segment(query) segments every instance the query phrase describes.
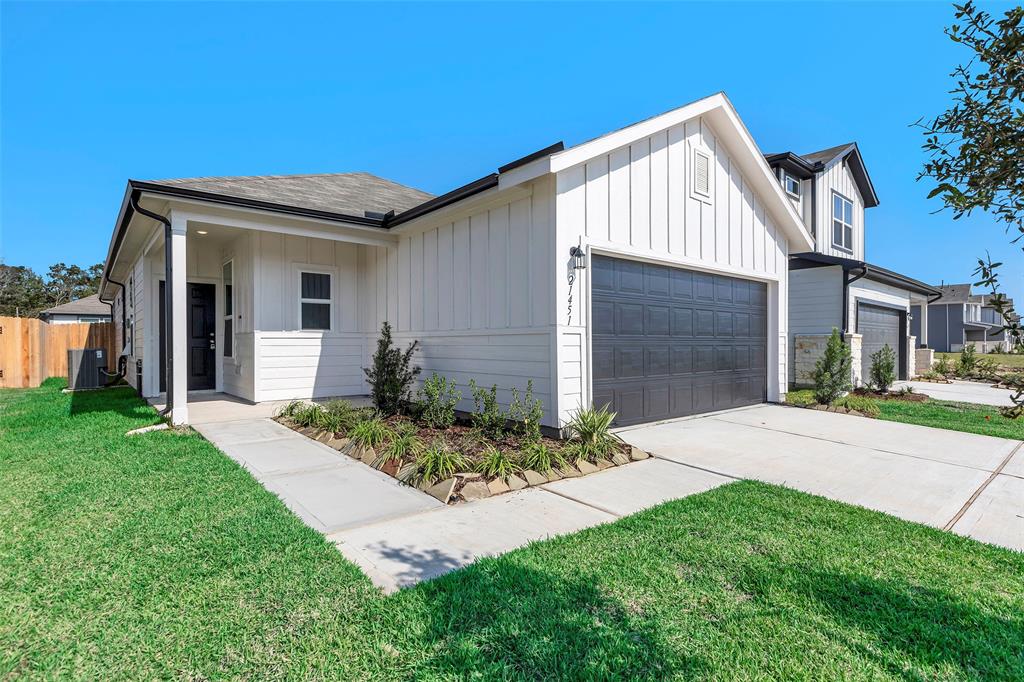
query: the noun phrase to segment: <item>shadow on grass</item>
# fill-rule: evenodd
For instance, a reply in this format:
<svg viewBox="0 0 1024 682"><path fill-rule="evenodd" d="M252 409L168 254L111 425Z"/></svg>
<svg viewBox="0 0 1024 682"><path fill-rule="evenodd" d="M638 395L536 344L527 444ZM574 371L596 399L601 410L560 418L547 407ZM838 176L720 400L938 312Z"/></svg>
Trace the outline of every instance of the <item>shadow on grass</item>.
<svg viewBox="0 0 1024 682"><path fill-rule="evenodd" d="M847 642L863 657L875 660L879 666L896 677L910 676L907 666L908 662L920 671L955 668L962 679L1024 679L1024 614L1018 613L1016 618L1001 617L971 605L948 593L908 582L881 580L859 575L854 576L820 571L806 566L794 570L789 577L789 589L815 604L820 613L828 615L836 622L866 635L860 642Z"/></svg>
<svg viewBox="0 0 1024 682"><path fill-rule="evenodd" d="M114 387L91 390L70 392L71 400L69 414L73 417L79 415L101 413L113 413L134 419L144 420L148 419L155 420L156 415L152 407L140 398L134 389L129 386L124 385Z"/></svg>
<svg viewBox="0 0 1024 682"><path fill-rule="evenodd" d="M586 679L637 679L656 680L707 673L706 667L701 660L685 656L665 644L656 622L601 591L598 579L576 574L571 578L505 558L485 559L461 571L449 574L411 590L427 613L423 646L430 654L416 666L418 677L431 678L471 673L483 679L508 678Z"/></svg>

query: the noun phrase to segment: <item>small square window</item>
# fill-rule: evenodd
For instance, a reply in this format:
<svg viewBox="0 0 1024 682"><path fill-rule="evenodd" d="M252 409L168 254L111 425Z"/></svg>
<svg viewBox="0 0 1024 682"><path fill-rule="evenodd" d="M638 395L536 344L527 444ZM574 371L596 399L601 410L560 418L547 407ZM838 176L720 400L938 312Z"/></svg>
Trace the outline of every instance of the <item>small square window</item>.
<svg viewBox="0 0 1024 682"><path fill-rule="evenodd" d="M799 198L801 193L801 187L799 179L787 173L784 175L784 186L787 193L795 198Z"/></svg>

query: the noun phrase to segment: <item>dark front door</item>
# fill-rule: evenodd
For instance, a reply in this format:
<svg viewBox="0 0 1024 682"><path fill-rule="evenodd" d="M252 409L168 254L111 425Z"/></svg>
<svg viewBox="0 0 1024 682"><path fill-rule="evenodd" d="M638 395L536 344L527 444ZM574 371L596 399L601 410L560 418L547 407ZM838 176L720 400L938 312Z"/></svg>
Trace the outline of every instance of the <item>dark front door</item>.
<svg viewBox="0 0 1024 682"><path fill-rule="evenodd" d="M857 332L862 335L861 362L862 381L867 384L870 380L871 355L888 344L897 356L897 376L904 378L905 354L901 340L901 329L905 323L905 315L904 311L859 302L857 309Z"/></svg>
<svg viewBox="0 0 1024 682"><path fill-rule="evenodd" d="M215 286L211 284L186 283L187 326L188 380L187 390L215 389ZM161 281L159 286L160 362L160 391L166 391L166 359L164 301L165 282Z"/></svg>
<svg viewBox="0 0 1024 682"><path fill-rule="evenodd" d="M609 405L617 414L616 425L627 425L759 403L766 401L767 357L767 288L763 283L742 279L608 257L592 258L592 354L594 406Z"/></svg>

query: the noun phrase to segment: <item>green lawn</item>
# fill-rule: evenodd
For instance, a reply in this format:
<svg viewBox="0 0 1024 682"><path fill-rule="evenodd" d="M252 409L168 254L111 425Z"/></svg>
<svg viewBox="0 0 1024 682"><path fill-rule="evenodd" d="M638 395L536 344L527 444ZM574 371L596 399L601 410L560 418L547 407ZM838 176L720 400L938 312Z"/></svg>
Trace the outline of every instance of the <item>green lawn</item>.
<svg viewBox="0 0 1024 682"><path fill-rule="evenodd" d="M888 420L1019 440L1024 440L1024 418L1015 420L1002 417L998 407L974 404L934 400L921 403L914 403L906 401L890 400L886 401L876 401L880 409L879 418Z"/></svg>
<svg viewBox="0 0 1024 682"><path fill-rule="evenodd" d="M1024 679L1024 555L783 488L745 482L668 504L611 524L526 548L384 598L361 573L239 467L197 436L164 431L126 439L123 432L157 420L128 389L67 396L54 381L39 390L0 391L0 677L120 679L184 678L409 679L497 678L606 679Z"/></svg>
<svg viewBox="0 0 1024 682"><path fill-rule="evenodd" d="M976 357L990 359L1002 366L1010 368L1024 368L1024 354L1002 354L978 353ZM942 357L946 357L950 363L956 363L960 357L960 353L955 353L935 352L935 360L938 361Z"/></svg>

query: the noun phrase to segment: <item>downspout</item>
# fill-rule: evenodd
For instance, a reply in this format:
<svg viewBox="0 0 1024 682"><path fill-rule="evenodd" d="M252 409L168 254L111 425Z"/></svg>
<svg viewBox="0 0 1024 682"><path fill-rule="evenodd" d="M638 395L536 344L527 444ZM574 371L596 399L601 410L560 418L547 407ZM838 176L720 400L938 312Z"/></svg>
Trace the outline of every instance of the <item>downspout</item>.
<svg viewBox="0 0 1024 682"><path fill-rule="evenodd" d="M818 174L814 173L811 178L811 229L812 237L815 242L815 248L817 248L817 180Z"/></svg>
<svg viewBox="0 0 1024 682"><path fill-rule="evenodd" d="M164 351L166 360L165 369L166 404L162 414L170 415L173 407L173 356L172 351L173 329L173 321L172 266L171 241L172 241L171 223L166 217L143 208L139 205L137 196L133 193L130 200L132 208L137 212L164 225L165 270L164 305L165 347Z"/></svg>
<svg viewBox="0 0 1024 682"><path fill-rule="evenodd" d="M123 355L124 345L127 338L126 333L126 285L107 276L107 280L120 288L122 298L121 311L121 331L122 347L119 352L114 378L107 383L109 385L118 381L125 376L127 369L127 356ZM121 367L123 359L124 368Z"/></svg>
<svg viewBox="0 0 1024 682"><path fill-rule="evenodd" d="M843 305L842 318L842 335L844 339L849 331L849 294L848 290L850 284L869 274L867 264L862 264L858 267L861 272L854 277L850 278L848 273L855 268L844 269Z"/></svg>

